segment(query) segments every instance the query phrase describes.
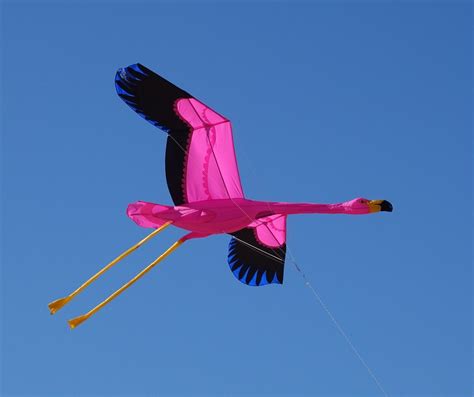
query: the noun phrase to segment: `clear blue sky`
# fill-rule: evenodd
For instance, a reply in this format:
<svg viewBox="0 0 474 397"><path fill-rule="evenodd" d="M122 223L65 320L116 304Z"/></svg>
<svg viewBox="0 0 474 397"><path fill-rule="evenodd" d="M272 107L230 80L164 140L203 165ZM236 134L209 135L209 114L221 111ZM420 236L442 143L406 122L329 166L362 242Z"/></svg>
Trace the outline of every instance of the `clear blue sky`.
<svg viewBox="0 0 474 397"><path fill-rule="evenodd" d="M288 222L288 243L298 262L390 396L470 395L472 371L471 220L472 5L468 2L338 3L214 3L88 2L71 4L11 2L3 3L2 250L2 390L4 396L141 396L248 395L377 396L380 391L306 287L291 263L287 263L284 286L248 287L235 280L226 263L228 235L189 242L99 314L72 332L65 320L82 314L134 275L183 233L170 229L124 261L54 317L49 316L47 303L68 293L107 262L146 234L124 215L127 203L139 200L171 204L164 177L165 135L134 114L115 94L113 80L116 68L139 62L164 75L233 121L236 149L245 192L249 198L288 201L336 202L359 196L389 199L396 212L363 217L338 216L294 216Z"/></svg>

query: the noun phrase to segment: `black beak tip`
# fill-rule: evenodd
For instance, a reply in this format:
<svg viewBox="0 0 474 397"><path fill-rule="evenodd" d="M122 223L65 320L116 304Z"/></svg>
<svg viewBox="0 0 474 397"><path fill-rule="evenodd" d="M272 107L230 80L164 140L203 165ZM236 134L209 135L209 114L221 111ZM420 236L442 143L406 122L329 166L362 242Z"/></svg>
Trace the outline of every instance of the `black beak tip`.
<svg viewBox="0 0 474 397"><path fill-rule="evenodd" d="M391 203L389 201L383 200L381 204L381 211L391 212L393 211L393 207Z"/></svg>

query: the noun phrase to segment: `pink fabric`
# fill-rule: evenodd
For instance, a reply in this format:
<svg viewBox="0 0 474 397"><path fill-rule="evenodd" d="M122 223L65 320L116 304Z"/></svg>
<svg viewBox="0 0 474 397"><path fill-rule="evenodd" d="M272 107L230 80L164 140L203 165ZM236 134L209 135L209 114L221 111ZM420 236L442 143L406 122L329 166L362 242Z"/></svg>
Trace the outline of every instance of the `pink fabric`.
<svg viewBox="0 0 474 397"><path fill-rule="evenodd" d="M184 206L179 206L173 207L139 201L128 205L127 216L131 219L138 225L144 227L157 228L170 221L177 226L180 226L188 230L195 230L194 225L199 224L208 225L201 229L205 233L214 229L208 224L213 220L215 216L212 212L199 208L192 208Z"/></svg>
<svg viewBox="0 0 474 397"><path fill-rule="evenodd" d="M228 122L229 120L220 115L199 101L193 98L184 98L178 100L175 106L178 113L193 129L201 128L207 126L212 126L224 122Z"/></svg>
<svg viewBox="0 0 474 397"><path fill-rule="evenodd" d="M274 212L290 215L291 214L309 214L313 213L324 214L344 214L357 215L368 214L371 212L368 204L369 200L364 198L359 197L342 203L328 204L298 203L272 203L271 206Z"/></svg>
<svg viewBox="0 0 474 397"><path fill-rule="evenodd" d="M128 205L126 213L128 217L134 221L138 225L142 227L151 228L158 228L168 221L157 216L161 212L163 212L172 208L167 206L139 201Z"/></svg>
<svg viewBox="0 0 474 397"><path fill-rule="evenodd" d="M207 200L219 199L240 198L244 197L237 165L230 122L200 102L194 99L179 99L176 104L176 109L181 118L188 123L193 130L190 143L187 152L185 179L185 188L186 198L188 203Z"/></svg>
<svg viewBox="0 0 474 397"><path fill-rule="evenodd" d="M286 239L286 215L276 214L278 215L274 215L258 219L249 225L249 227L254 227L256 235L258 241L264 245L271 247L277 247L281 246L285 243Z"/></svg>

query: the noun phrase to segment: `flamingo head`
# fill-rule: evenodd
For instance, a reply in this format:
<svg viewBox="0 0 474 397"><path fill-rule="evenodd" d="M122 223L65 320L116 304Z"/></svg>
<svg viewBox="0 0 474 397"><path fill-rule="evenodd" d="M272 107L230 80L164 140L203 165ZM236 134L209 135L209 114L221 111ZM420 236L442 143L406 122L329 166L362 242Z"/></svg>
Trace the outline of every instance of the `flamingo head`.
<svg viewBox="0 0 474 397"><path fill-rule="evenodd" d="M366 214L383 211L392 212L393 208L392 204L388 201L384 200L371 200L364 198L356 198L342 204L346 212L354 214Z"/></svg>

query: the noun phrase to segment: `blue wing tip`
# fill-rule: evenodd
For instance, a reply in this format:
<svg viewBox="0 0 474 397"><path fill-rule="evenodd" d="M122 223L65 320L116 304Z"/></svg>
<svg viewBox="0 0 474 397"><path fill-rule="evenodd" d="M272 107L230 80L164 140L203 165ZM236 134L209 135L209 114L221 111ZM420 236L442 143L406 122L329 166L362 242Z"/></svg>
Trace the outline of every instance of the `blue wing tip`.
<svg viewBox="0 0 474 397"><path fill-rule="evenodd" d="M137 75L141 77L145 77L149 74L149 70L145 67L139 63L135 63L125 67L118 68L115 77L115 81L121 81L130 82L130 80L135 81L137 80Z"/></svg>
<svg viewBox="0 0 474 397"><path fill-rule="evenodd" d="M242 262L235 259L231 259L229 254L228 262L230 269L235 277L242 283L247 285L256 287L261 286L272 284L277 284L281 285L282 284L279 280L275 271L273 278L270 282L267 280L267 276L266 272L263 272L260 279L260 283L257 283L258 272L255 272L251 280L247 281L247 276L250 269L250 265L241 277L240 274L241 269L245 264Z"/></svg>

